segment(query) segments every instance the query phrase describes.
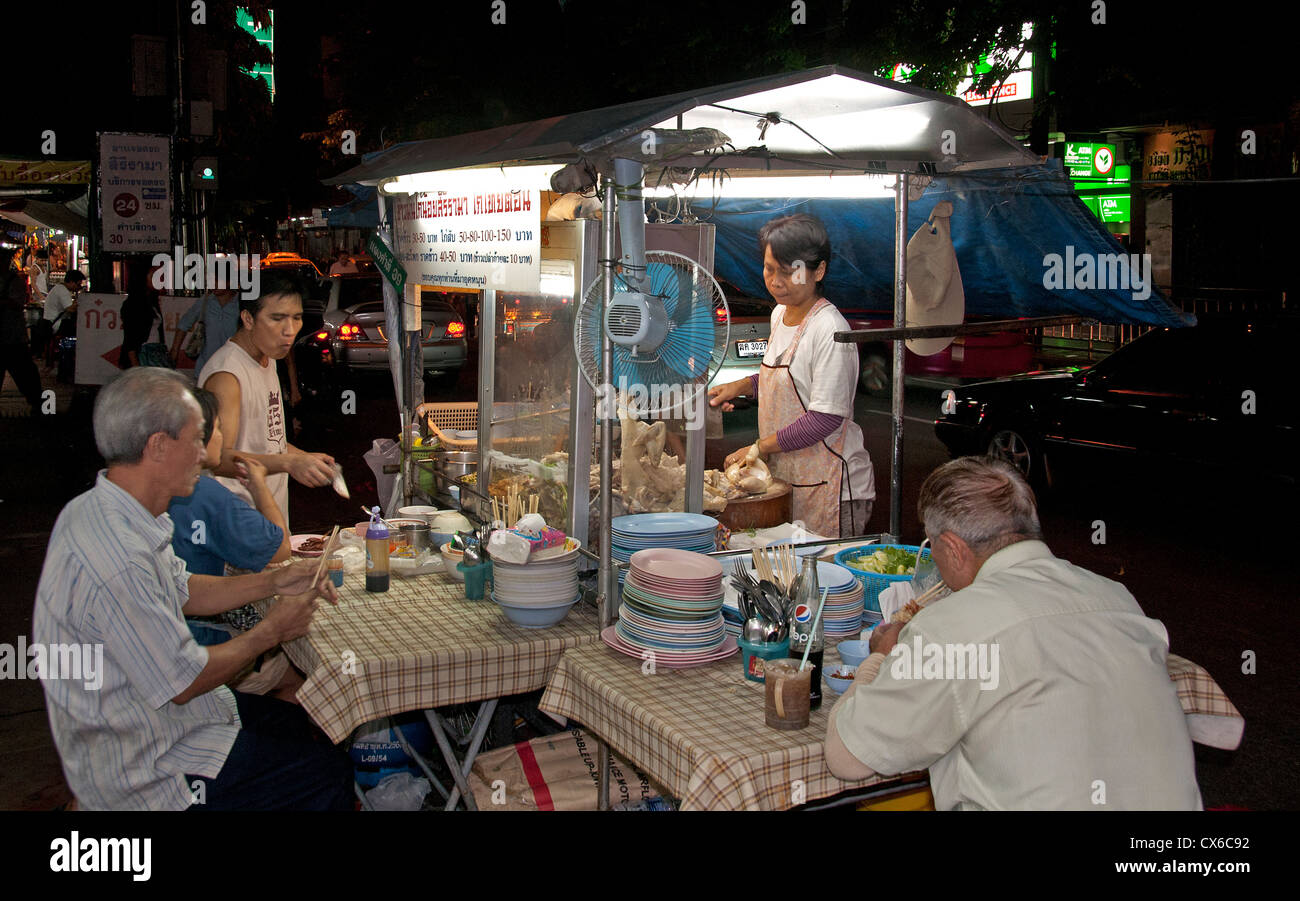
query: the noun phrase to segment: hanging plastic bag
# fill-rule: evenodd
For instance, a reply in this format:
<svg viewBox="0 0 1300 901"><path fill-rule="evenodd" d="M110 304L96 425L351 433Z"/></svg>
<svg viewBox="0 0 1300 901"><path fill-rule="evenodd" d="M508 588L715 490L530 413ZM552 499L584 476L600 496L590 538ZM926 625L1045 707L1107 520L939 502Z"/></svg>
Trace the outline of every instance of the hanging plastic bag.
<svg viewBox="0 0 1300 901"><path fill-rule="evenodd" d="M391 439L374 439L371 450L364 454L363 458L375 477L379 503L383 509L385 516L393 516L402 503L401 499L402 489L400 476L401 460L401 448L399 443Z"/></svg>
<svg viewBox="0 0 1300 901"><path fill-rule="evenodd" d="M905 323L908 327L961 324L964 319L964 291L951 236L952 202L942 200L935 207L926 223L915 232L907 244L907 282ZM910 338L905 344L915 354L926 356L942 352L953 340L953 336L933 338Z"/></svg>

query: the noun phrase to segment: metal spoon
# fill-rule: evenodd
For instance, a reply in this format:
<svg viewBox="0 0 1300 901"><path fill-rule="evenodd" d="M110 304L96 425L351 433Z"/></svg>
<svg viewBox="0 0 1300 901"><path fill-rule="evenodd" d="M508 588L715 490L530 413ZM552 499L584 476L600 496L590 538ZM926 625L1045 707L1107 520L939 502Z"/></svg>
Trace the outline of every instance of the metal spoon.
<svg viewBox="0 0 1300 901"><path fill-rule="evenodd" d="M783 591L773 582L763 579L759 584L759 588L766 603L771 608L771 612L767 617L778 626L786 622L786 615L787 599Z"/></svg>

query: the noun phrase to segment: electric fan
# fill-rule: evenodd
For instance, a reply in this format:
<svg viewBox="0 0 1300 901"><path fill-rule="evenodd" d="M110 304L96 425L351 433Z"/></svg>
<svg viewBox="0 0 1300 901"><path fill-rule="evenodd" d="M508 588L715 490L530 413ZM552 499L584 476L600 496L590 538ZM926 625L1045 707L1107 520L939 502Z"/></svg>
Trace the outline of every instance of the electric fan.
<svg viewBox="0 0 1300 901"><path fill-rule="evenodd" d="M682 408L706 388L724 361L729 335L729 314L725 298L716 281L700 264L682 255L665 251L650 251L644 253L644 270L636 271L635 262L614 275L614 297L607 311L603 310L604 273L588 288L575 317L575 353L584 378L596 389L609 384L633 413L662 417L684 415ZM613 351L612 373L601 372L601 347L603 332L609 335Z"/></svg>

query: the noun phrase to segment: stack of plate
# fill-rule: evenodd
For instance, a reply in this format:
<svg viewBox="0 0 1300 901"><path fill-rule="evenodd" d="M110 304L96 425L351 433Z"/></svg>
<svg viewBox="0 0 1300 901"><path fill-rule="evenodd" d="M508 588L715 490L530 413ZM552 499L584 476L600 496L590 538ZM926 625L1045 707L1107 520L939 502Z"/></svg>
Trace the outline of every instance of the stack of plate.
<svg viewBox="0 0 1300 901"><path fill-rule="evenodd" d="M656 663L671 667L691 666L721 659L733 653L739 646L725 632L721 610L723 598L722 568L719 562L699 553L670 548L649 548L632 553L617 625L602 632L602 639L614 649L643 660L653 653Z"/></svg>
<svg viewBox="0 0 1300 901"><path fill-rule="evenodd" d="M840 571L843 577L838 584L831 583L823 616L823 624L827 643L832 644L843 640L856 639L862 630L862 616L864 608L864 592L862 584L846 568L833 564L825 564L829 568ZM827 581L819 582L823 588L827 587ZM822 576L819 564L819 578Z"/></svg>
<svg viewBox="0 0 1300 901"><path fill-rule="evenodd" d="M493 590L492 599L500 604L519 607L550 607L577 600L580 595L578 583L578 541L569 538L564 547L549 548L534 554L526 564L513 564L494 559L492 570Z"/></svg>
<svg viewBox="0 0 1300 901"><path fill-rule="evenodd" d="M611 556L618 562L628 562L634 554L643 549L671 548L703 554L710 553L716 550L717 519L701 514L671 512L636 514L613 518L611 525ZM620 569L620 585L625 580L626 572Z"/></svg>

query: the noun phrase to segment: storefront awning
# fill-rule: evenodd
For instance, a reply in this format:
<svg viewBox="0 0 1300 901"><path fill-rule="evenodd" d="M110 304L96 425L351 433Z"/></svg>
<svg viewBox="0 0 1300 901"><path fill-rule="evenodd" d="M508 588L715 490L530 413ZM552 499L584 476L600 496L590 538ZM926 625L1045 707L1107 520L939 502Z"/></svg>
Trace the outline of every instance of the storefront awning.
<svg viewBox="0 0 1300 901"><path fill-rule="evenodd" d="M736 152L719 157L717 153L665 160L664 165L702 165L710 159L716 167L784 170L825 170L940 173L1035 163L1039 158L1020 145L1014 137L956 98L837 66L825 67L755 79L449 137L406 143L372 154L359 165L325 181L329 184L377 184L386 178L457 168L545 162L576 162L653 127L691 129L714 128L726 135Z"/></svg>
<svg viewBox="0 0 1300 901"><path fill-rule="evenodd" d="M69 205L28 199L27 198L0 203L0 217L31 227L57 229L71 234L84 236L88 234L88 225L82 200L83 212L78 213Z"/></svg>

